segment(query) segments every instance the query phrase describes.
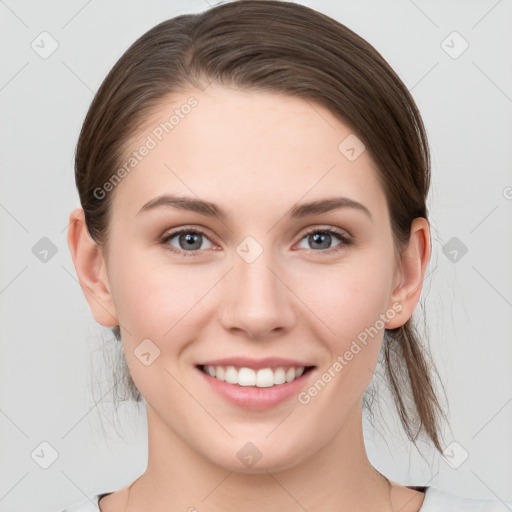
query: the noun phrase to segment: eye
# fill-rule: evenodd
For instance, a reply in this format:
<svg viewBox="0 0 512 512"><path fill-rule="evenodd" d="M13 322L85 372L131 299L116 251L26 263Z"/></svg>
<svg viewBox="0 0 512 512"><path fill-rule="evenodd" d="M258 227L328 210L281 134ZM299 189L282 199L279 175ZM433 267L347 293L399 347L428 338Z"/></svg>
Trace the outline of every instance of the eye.
<svg viewBox="0 0 512 512"><path fill-rule="evenodd" d="M342 232L332 228L315 228L306 232L300 243L299 247L305 248L317 252L334 252L341 249L345 246L350 245L351 240ZM332 242L338 239L338 242L333 247ZM300 245L304 242L306 244L310 244L310 247Z"/></svg>
<svg viewBox="0 0 512 512"><path fill-rule="evenodd" d="M185 227L171 232L164 236L160 243L168 250L179 255L186 256L199 256L202 250L215 248L215 246L210 240L205 232L197 228L189 228ZM315 228L306 232L299 243L298 247L314 252L331 253L341 250L352 243L351 239L342 232L333 228ZM304 247L303 243L310 244L311 247ZM338 242L332 245L337 238Z"/></svg>
<svg viewBox="0 0 512 512"><path fill-rule="evenodd" d="M201 249L213 248L214 246L205 233L197 228L182 228L182 229L169 233L163 238L162 243L165 247L173 252L179 253L188 256L196 256ZM206 241L206 247L203 245ZM171 242L176 239L174 243Z"/></svg>

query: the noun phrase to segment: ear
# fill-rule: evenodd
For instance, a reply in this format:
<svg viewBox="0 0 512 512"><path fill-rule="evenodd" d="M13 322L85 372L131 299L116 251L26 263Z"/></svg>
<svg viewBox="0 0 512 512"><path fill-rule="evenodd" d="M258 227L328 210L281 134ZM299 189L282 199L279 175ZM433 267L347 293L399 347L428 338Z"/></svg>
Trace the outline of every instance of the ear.
<svg viewBox="0 0 512 512"><path fill-rule="evenodd" d="M400 261L401 267L398 271L394 289L390 301L390 307L394 304L401 304L402 308L399 315L396 315L385 324L385 329L393 329L401 326L411 317L421 294L423 281L431 253L430 228L428 221L422 217L418 217L412 221L410 239L408 245L402 252L400 256Z"/></svg>
<svg viewBox="0 0 512 512"><path fill-rule="evenodd" d="M86 226L83 208L77 208L70 214L67 240L80 285L94 317L97 322L106 327L113 327L119 324L111 294L107 276L103 250L90 236Z"/></svg>

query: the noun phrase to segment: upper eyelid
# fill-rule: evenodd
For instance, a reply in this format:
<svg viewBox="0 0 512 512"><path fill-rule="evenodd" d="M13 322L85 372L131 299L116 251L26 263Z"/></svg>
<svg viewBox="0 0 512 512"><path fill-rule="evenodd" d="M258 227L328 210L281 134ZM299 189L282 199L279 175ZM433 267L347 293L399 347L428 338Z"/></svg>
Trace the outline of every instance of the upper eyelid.
<svg viewBox="0 0 512 512"><path fill-rule="evenodd" d="M345 229L327 225L319 225L317 226L312 226L305 228L302 232L301 236L296 243L300 242L307 236L313 232L319 232L326 231L338 236L343 243L343 238L352 239L352 235ZM218 246L219 244L215 241L215 237L212 238L207 229L202 227L189 226L185 225L186 226L178 227L166 232L162 237L163 241L171 239L183 233L190 232L196 232L208 238L210 242Z"/></svg>
<svg viewBox="0 0 512 512"><path fill-rule="evenodd" d="M348 238L351 237L350 233L346 229L329 226L317 227L316 226L309 228L305 228L306 230L302 233L302 237L306 236L312 232L329 232L332 234L336 234L339 236L344 236Z"/></svg>
<svg viewBox="0 0 512 512"><path fill-rule="evenodd" d="M207 229L201 227L187 226L183 226L185 227L180 227L168 230L162 236L162 240L168 240L183 233L192 232L196 232L207 237L213 244L220 245L215 242L215 237L213 237L209 234Z"/></svg>

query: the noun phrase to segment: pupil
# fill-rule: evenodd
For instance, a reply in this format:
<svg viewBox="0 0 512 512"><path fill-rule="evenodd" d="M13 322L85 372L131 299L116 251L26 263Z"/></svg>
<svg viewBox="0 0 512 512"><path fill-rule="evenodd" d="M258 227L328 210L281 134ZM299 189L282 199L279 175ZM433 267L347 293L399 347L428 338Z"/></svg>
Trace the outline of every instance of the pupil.
<svg viewBox="0 0 512 512"><path fill-rule="evenodd" d="M196 249L200 248L201 244L200 239L201 235L197 233L191 234L192 233L187 233L185 234L180 236L180 242L184 242L184 243L186 247L184 248L192 249ZM193 245L196 244L195 246Z"/></svg>
<svg viewBox="0 0 512 512"><path fill-rule="evenodd" d="M312 237L313 243L320 243L321 247L319 248L329 248L330 244L330 234L328 233L314 233L316 234L310 236Z"/></svg>

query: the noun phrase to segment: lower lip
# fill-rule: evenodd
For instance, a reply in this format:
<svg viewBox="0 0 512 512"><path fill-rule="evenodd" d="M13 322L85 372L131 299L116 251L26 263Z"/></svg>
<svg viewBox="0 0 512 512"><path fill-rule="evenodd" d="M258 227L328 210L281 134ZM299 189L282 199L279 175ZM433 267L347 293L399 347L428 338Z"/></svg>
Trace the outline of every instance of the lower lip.
<svg viewBox="0 0 512 512"><path fill-rule="evenodd" d="M196 367L196 369L211 387L215 391L228 401L233 404L246 409L253 410L263 410L273 407L299 393L303 387L306 381L314 371L314 368L304 373L298 378L290 382L270 387L262 388L254 386L242 386L225 382L215 378L207 374L200 369Z"/></svg>

